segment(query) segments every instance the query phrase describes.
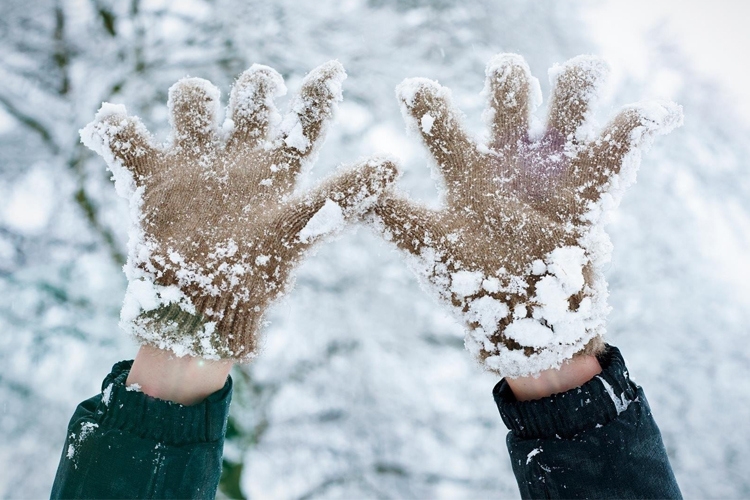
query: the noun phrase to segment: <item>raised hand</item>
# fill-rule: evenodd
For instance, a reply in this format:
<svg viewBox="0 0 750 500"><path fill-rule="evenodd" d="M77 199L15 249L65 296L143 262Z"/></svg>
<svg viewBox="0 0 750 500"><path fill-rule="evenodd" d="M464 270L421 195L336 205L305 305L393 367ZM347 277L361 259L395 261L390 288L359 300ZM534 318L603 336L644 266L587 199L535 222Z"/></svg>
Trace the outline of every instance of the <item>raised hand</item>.
<svg viewBox="0 0 750 500"><path fill-rule="evenodd" d="M374 159L344 170L315 189L298 195L293 192L296 180L305 163L313 161L337 102L341 100L341 83L346 77L343 67L333 60L308 73L286 116L281 120L273 100L286 91L282 77L270 67L255 65L240 76L232 89L225 127L218 128L219 90L204 79L189 78L179 81L168 91L172 136L165 147L158 147L138 118L128 116L123 106L104 104L93 122L80 132L84 144L103 156L114 176L118 192L130 200L132 223L126 272L129 283L120 323L143 342L181 355L246 360L255 354L264 311L289 288L293 269L313 244L370 208L381 191L396 178L395 166Z"/></svg>
<svg viewBox="0 0 750 500"><path fill-rule="evenodd" d="M501 53L487 65L485 92L489 100L488 119L490 131L488 144L477 144L463 129L460 113L452 104L449 90L428 79L407 79L396 89L406 121L423 139L445 184L445 207L439 210L429 210L395 193L382 197L370 218L377 228L411 256L410 260L419 276L467 325L466 347L489 369L505 376L520 377L555 367L579 352L594 353L601 349L607 311L607 286L601 268L611 255L611 245L603 229L605 213L616 207L625 188L633 182L642 151L654 135L666 133L682 123L681 107L669 102L645 102L625 107L597 137L591 139L587 124L591 104L607 72L606 65L595 57L579 56L549 71L554 89L546 128L532 136L529 119L542 98L537 81L521 56Z"/></svg>

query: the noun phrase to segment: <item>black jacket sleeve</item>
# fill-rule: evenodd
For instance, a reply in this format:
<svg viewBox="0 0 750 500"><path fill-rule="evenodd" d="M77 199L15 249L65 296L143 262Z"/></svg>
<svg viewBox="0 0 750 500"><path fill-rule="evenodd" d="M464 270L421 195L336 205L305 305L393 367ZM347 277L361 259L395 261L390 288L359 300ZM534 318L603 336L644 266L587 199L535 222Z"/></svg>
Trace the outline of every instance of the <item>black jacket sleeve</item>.
<svg viewBox="0 0 750 500"><path fill-rule="evenodd" d="M124 385L133 361L124 361L116 364L103 382L102 393L83 402L78 406L68 426L68 432L50 498L214 498L220 478L224 437L232 391L232 381L229 377L224 387L197 405L186 406L150 397L141 392L127 389Z"/></svg>
<svg viewBox="0 0 750 500"><path fill-rule="evenodd" d="M535 401L520 402L515 399L509 385L503 380L495 387L493 394L503 419L510 431L507 442L513 468L522 498L682 498L672 470L659 432L642 389L630 380L623 358L617 348L609 346L599 359L603 371L581 387Z"/></svg>

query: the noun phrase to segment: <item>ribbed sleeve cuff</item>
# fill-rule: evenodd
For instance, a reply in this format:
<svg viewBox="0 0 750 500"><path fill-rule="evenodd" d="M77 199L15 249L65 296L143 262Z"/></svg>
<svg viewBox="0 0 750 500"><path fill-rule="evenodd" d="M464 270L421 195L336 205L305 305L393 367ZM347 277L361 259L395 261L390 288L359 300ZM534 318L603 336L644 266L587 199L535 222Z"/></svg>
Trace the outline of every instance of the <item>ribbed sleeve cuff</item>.
<svg viewBox="0 0 750 500"><path fill-rule="evenodd" d="M169 445L179 445L217 441L224 438L232 392L232 378L228 377L224 387L196 405L187 406L151 397L139 391L128 390L125 383L133 363L133 360L116 363L102 385L102 398L99 406L100 424L106 427L120 430Z"/></svg>
<svg viewBox="0 0 750 500"><path fill-rule="evenodd" d="M568 391L537 400L520 402L516 400L505 378L494 387L493 395L504 423L517 436L524 439L569 438L598 425L604 425L617 417L636 396L637 387L629 378L622 355L616 347L607 345L605 351L597 357L603 371L582 386Z"/></svg>

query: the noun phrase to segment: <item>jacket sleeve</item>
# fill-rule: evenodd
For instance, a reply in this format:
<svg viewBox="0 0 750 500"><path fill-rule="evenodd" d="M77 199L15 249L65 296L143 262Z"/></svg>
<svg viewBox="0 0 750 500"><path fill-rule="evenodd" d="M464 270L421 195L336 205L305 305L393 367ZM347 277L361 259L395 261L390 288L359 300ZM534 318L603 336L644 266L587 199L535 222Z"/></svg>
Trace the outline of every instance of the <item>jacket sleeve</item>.
<svg viewBox="0 0 750 500"><path fill-rule="evenodd" d="M509 385L503 380L495 387L493 394L505 424L510 430L507 443L513 468L522 498L682 498L670 465L660 432L653 418L642 388L631 381L619 350L609 345L599 359L603 371L581 387L535 401L520 402L515 399Z"/></svg>
<svg viewBox="0 0 750 500"><path fill-rule="evenodd" d="M224 387L197 405L186 406L154 398L124 386L133 361L124 361L116 364L102 385L102 393L79 404L69 424L67 435L50 498L215 498L221 472L223 445L232 390L232 381L229 377Z"/></svg>

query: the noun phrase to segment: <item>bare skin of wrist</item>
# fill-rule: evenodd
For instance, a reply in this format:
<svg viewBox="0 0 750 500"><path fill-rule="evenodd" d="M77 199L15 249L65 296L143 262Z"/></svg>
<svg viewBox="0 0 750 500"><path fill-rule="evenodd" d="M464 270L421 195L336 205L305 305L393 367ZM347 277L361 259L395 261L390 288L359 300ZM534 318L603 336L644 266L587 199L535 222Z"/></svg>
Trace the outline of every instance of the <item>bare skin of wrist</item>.
<svg viewBox="0 0 750 500"><path fill-rule="evenodd" d="M228 360L209 360L188 356L178 357L170 352L143 344L137 354L126 382L127 387L138 383L142 392L153 397L182 404L186 406L196 404L223 387L234 362Z"/></svg>
<svg viewBox="0 0 750 500"><path fill-rule="evenodd" d="M602 371L601 367L596 357L592 355L581 355L565 361L559 369L552 369L546 370L534 376L515 378L505 378L518 402L540 399L557 393L561 393L574 388L579 387L587 382Z"/></svg>

